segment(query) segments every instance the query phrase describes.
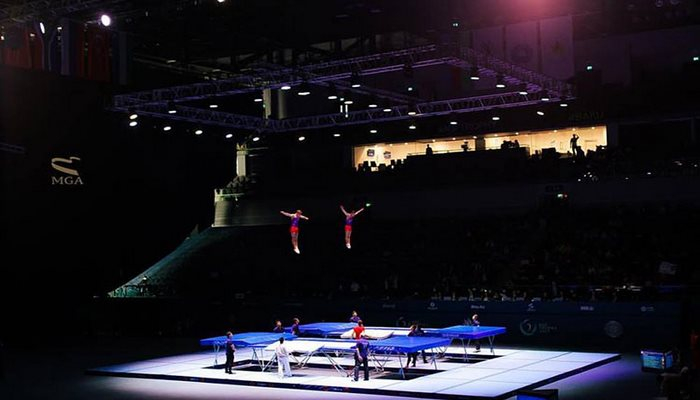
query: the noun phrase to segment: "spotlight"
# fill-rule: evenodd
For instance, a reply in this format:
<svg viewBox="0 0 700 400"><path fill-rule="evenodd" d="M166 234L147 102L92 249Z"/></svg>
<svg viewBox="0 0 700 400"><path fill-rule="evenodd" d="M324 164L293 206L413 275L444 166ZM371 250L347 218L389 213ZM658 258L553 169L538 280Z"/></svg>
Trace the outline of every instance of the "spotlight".
<svg viewBox="0 0 700 400"><path fill-rule="evenodd" d="M589 65L586 66L586 70L588 71L592 71L593 70L593 66L589 64Z"/></svg>
<svg viewBox="0 0 700 400"><path fill-rule="evenodd" d="M176 111L174 103L170 102L168 104L168 113L171 114L175 114L177 113L177 109Z"/></svg>
<svg viewBox="0 0 700 400"><path fill-rule="evenodd" d="M697 62L700 61L700 56L694 56L692 59L693 62Z"/></svg>
<svg viewBox="0 0 700 400"><path fill-rule="evenodd" d="M261 92L262 93L258 93L254 99L254 102L263 102L263 93Z"/></svg>
<svg viewBox="0 0 700 400"><path fill-rule="evenodd" d="M163 131L167 131L166 132L171 130L173 128L170 126L164 126L163 129Z"/></svg>
<svg viewBox="0 0 700 400"><path fill-rule="evenodd" d="M218 108L218 105L216 104L211 104L210 103L209 108L214 109Z"/></svg>
<svg viewBox="0 0 700 400"><path fill-rule="evenodd" d="M193 132L197 135L201 135L203 132L203 130L199 129L198 129Z"/></svg>
<svg viewBox="0 0 700 400"><path fill-rule="evenodd" d="M379 106L375 103L373 102L369 104L368 107L369 108L376 108Z"/></svg>
<svg viewBox="0 0 700 400"><path fill-rule="evenodd" d="M539 111L539 109L536 113L538 114L536 115L543 116L544 116L544 112L543 111Z"/></svg>
<svg viewBox="0 0 700 400"><path fill-rule="evenodd" d="M383 112L388 113L392 112L392 111L391 107L386 106L383 108Z"/></svg>
<svg viewBox="0 0 700 400"><path fill-rule="evenodd" d="M138 118L138 114L134 113L132 113L129 117L130 120L136 120Z"/></svg>
<svg viewBox="0 0 700 400"><path fill-rule="evenodd" d="M299 138L298 136L298 141L300 141L300 142L305 140L305 137L304 136L300 136Z"/></svg>
<svg viewBox="0 0 700 400"><path fill-rule="evenodd" d="M360 77L359 73L356 72L352 74L351 79L351 87L353 88L357 88L361 87L360 78Z"/></svg>
<svg viewBox="0 0 700 400"><path fill-rule="evenodd" d="M328 97L327 95L328 100L334 100L338 99L337 90L335 84L331 83L328 87L328 93L329 91Z"/></svg>
<svg viewBox="0 0 700 400"><path fill-rule="evenodd" d="M457 121L450 121L450 122L449 124L454 126L455 125L459 124L458 123Z"/></svg>
<svg viewBox="0 0 700 400"><path fill-rule="evenodd" d="M528 92L526 91L520 91L519 94L524 96L528 95Z"/></svg>
<svg viewBox="0 0 700 400"><path fill-rule="evenodd" d="M540 99L545 102L550 101L550 97L548 92L547 90L543 90L541 93L541 95Z"/></svg>
<svg viewBox="0 0 700 400"><path fill-rule="evenodd" d="M100 18L100 21L103 26L108 27L111 25L112 21L112 20L110 16L106 14L102 14Z"/></svg>
<svg viewBox="0 0 700 400"><path fill-rule="evenodd" d="M39 24L40 30L42 34L45 34L46 30L45 31L45 26L43 22L40 22Z"/></svg>
<svg viewBox="0 0 700 400"><path fill-rule="evenodd" d="M376 129L370 129L370 130L369 132L373 134L377 133L379 131Z"/></svg>
<svg viewBox="0 0 700 400"><path fill-rule="evenodd" d="M347 100L344 100L344 104L349 105L353 104L353 100L349 99L345 99Z"/></svg>
<svg viewBox="0 0 700 400"><path fill-rule="evenodd" d="M335 133L334 132L333 137L340 137L341 135L339 133Z"/></svg>
<svg viewBox="0 0 700 400"><path fill-rule="evenodd" d="M300 86L298 91L297 94L297 95L302 96L307 96L311 94L310 88L308 83L307 82L303 82Z"/></svg>
<svg viewBox="0 0 700 400"><path fill-rule="evenodd" d="M218 3L223 3L227 0L217 0Z"/></svg>
<svg viewBox="0 0 700 400"><path fill-rule="evenodd" d="M472 67L471 67L469 76L470 80L474 80L475 81L480 80L479 71L478 67L474 66Z"/></svg>
<svg viewBox="0 0 700 400"><path fill-rule="evenodd" d="M253 140L251 141L256 142L260 140L260 137L256 136L251 139Z"/></svg>
<svg viewBox="0 0 700 400"><path fill-rule="evenodd" d="M129 124L130 127L134 127L138 125L138 122L136 121L131 121Z"/></svg>
<svg viewBox="0 0 700 400"><path fill-rule="evenodd" d="M415 130L417 128L415 124L413 123L411 123L408 128L411 130Z"/></svg>
<svg viewBox="0 0 700 400"><path fill-rule="evenodd" d="M281 87L280 89L284 91L290 90L292 87L290 85L286 84L282 86Z"/></svg>
<svg viewBox="0 0 700 400"><path fill-rule="evenodd" d="M227 139L231 139L233 136L233 134L231 133L229 133L225 135L226 140Z"/></svg>
<svg viewBox="0 0 700 400"><path fill-rule="evenodd" d="M496 80L496 87L499 88L505 88L506 86L504 80L504 78L502 74L498 74Z"/></svg>
<svg viewBox="0 0 700 400"><path fill-rule="evenodd" d="M500 117L495 115L490 118L494 121L499 121L500 119Z"/></svg>
<svg viewBox="0 0 700 400"><path fill-rule="evenodd" d="M560 102L560 107L564 108L567 107L568 107L568 103L564 102L562 102L561 104Z"/></svg>

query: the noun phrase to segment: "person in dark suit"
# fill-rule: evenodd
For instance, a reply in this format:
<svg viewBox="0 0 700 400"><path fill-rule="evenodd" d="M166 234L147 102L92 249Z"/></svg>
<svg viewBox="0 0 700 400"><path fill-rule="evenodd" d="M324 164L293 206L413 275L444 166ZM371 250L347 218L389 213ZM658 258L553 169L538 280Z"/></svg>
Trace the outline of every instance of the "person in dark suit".
<svg viewBox="0 0 700 400"><path fill-rule="evenodd" d="M225 373L229 374L233 374L232 369L234 361L234 354L236 350L232 337L233 335L231 331L229 331L225 334L227 338L225 344L226 358L225 369Z"/></svg>
<svg viewBox="0 0 700 400"><path fill-rule="evenodd" d="M470 322L471 326L478 327L480 326L480 323L478 314L475 314L471 317ZM481 346L479 338L474 341L475 343L475 351L476 353L480 352L480 350Z"/></svg>
<svg viewBox="0 0 700 400"><path fill-rule="evenodd" d="M364 373L364 380L367 381L369 380L369 376L368 357L369 356L368 345L365 341L360 340L357 343L354 355L355 362L354 373L354 381L358 381L360 367L362 366Z"/></svg>
<svg viewBox="0 0 700 400"><path fill-rule="evenodd" d="M299 328L300 322L299 318L294 318L293 320L293 324L291 330L294 335L298 336L300 335L300 331Z"/></svg>

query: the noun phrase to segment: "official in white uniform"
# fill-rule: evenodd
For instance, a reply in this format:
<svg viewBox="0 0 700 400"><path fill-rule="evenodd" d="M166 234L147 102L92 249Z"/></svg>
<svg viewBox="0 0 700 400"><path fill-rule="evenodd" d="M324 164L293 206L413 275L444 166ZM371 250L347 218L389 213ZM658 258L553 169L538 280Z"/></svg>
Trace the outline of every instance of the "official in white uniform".
<svg viewBox="0 0 700 400"><path fill-rule="evenodd" d="M278 345L275 350L278 363L278 374L280 378L292 376L291 370L289 362L289 354L284 343L284 337L280 337Z"/></svg>

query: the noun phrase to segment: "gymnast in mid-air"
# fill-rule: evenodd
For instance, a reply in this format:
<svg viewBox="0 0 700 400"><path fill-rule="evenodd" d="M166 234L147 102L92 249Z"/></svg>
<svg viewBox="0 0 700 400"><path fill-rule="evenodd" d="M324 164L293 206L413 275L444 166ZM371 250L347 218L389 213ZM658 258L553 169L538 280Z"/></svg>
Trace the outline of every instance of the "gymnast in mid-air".
<svg viewBox="0 0 700 400"><path fill-rule="evenodd" d="M281 214L287 217L291 218L290 232L291 236L291 240L294 253L300 254L298 243L299 227L299 223L300 219L309 220L309 218L303 215L301 210L296 210L296 213L289 213L284 211L280 211Z"/></svg>
<svg viewBox="0 0 700 400"><path fill-rule="evenodd" d="M351 249L351 245L352 225L354 217L364 210L364 207L356 211L347 212L343 205L340 205L340 209L345 216L345 224L344 228L345 236L345 242L347 249Z"/></svg>

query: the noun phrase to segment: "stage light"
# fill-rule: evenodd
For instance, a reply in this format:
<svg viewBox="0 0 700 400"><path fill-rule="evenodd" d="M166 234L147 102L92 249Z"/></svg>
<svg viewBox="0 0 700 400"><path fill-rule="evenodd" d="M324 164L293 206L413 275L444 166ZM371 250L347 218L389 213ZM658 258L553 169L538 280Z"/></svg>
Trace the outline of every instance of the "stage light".
<svg viewBox="0 0 700 400"><path fill-rule="evenodd" d="M383 112L388 113L392 112L392 109L389 107L384 107L383 110Z"/></svg>
<svg viewBox="0 0 700 400"><path fill-rule="evenodd" d="M539 109L536 113L538 114L536 115L543 116L544 116L544 112L543 111L539 111Z"/></svg>
<svg viewBox="0 0 700 400"><path fill-rule="evenodd" d="M328 100L334 100L338 99L338 95L337 90L335 84L331 83L328 87L328 93L329 91L328 97L327 95Z"/></svg>
<svg viewBox="0 0 700 400"><path fill-rule="evenodd" d="M256 136L251 139L253 140L251 141L256 142L260 140L260 137Z"/></svg>
<svg viewBox="0 0 700 400"><path fill-rule="evenodd" d="M280 89L284 91L290 90L292 88L291 85L286 84L282 86L281 87Z"/></svg>
<svg viewBox="0 0 700 400"><path fill-rule="evenodd" d="M298 91L297 94L297 95L302 96L307 96L311 94L310 88L308 83L307 82L303 82L300 86Z"/></svg>
<svg viewBox="0 0 700 400"><path fill-rule="evenodd" d="M411 130L413 130L417 129L417 125L416 127L415 123L409 123L411 124L407 127Z"/></svg>
<svg viewBox="0 0 700 400"><path fill-rule="evenodd" d="M450 123L448 124L455 126L453 125L458 125L458 122L456 121L450 121Z"/></svg>
<svg viewBox="0 0 700 400"><path fill-rule="evenodd" d="M506 86L504 80L504 78L502 74L499 74L496 79L496 87L499 88L505 88Z"/></svg>
<svg viewBox="0 0 700 400"><path fill-rule="evenodd" d="M526 91L520 91L519 94L524 96L528 95L528 92Z"/></svg>
<svg viewBox="0 0 700 400"><path fill-rule="evenodd" d="M414 90L413 86L408 86L407 89L408 92L412 92Z"/></svg>
<svg viewBox="0 0 700 400"><path fill-rule="evenodd" d="M494 121L499 121L500 119L500 117L495 115L490 118Z"/></svg>
<svg viewBox="0 0 700 400"><path fill-rule="evenodd" d="M229 133L225 135L226 140L227 139L231 139L233 136L233 134L231 133Z"/></svg>
<svg viewBox="0 0 700 400"><path fill-rule="evenodd" d="M334 132L333 137L340 137L341 135L339 133L335 133Z"/></svg>
<svg viewBox="0 0 700 400"><path fill-rule="evenodd" d="M376 129L370 129L370 130L369 132L373 134L378 133L378 130Z"/></svg>
<svg viewBox="0 0 700 400"><path fill-rule="evenodd" d="M591 65L587 65L586 68L587 71L591 71L593 70L593 66Z"/></svg>
<svg viewBox="0 0 700 400"><path fill-rule="evenodd" d="M193 132L197 135L201 135L203 132L203 130L199 129L198 129Z"/></svg>
<svg viewBox="0 0 700 400"><path fill-rule="evenodd" d="M136 120L138 118L138 114L134 113L132 113L129 117L130 120Z"/></svg>
<svg viewBox="0 0 700 400"><path fill-rule="evenodd" d="M545 102L550 101L550 97L548 92L547 90L543 90L541 93L541 95L540 99Z"/></svg>
<svg viewBox="0 0 700 400"><path fill-rule="evenodd" d="M343 103L346 105L350 105L354 103L353 100L349 99L346 100L345 99Z"/></svg>
<svg viewBox="0 0 700 400"><path fill-rule="evenodd" d="M370 103L368 106L368 108L376 108L379 106L375 103Z"/></svg>
<svg viewBox="0 0 700 400"><path fill-rule="evenodd" d="M227 0L217 0L218 3L223 3Z"/></svg>
<svg viewBox="0 0 700 400"><path fill-rule="evenodd" d="M45 31L45 26L43 22L40 22L39 24L40 30L42 34L45 34L46 30Z"/></svg>
<svg viewBox="0 0 700 400"><path fill-rule="evenodd" d="M170 102L168 104L168 113L171 114L175 114L177 113L177 109L176 111L174 103Z"/></svg>
<svg viewBox="0 0 700 400"><path fill-rule="evenodd" d="M263 102L263 93L261 92L262 93L258 93L254 99L254 102Z"/></svg>
<svg viewBox="0 0 700 400"><path fill-rule="evenodd" d="M372 203L368 202L366 204L365 202L365 207L371 207L372 205Z"/></svg>
<svg viewBox="0 0 700 400"><path fill-rule="evenodd" d="M353 88L357 88L361 87L360 78L359 74L357 73L353 73L351 77L351 87Z"/></svg>
<svg viewBox="0 0 700 400"><path fill-rule="evenodd" d="M480 80L479 71L478 67L474 66L470 68L470 72L469 76L470 80L475 80L473 81Z"/></svg>
<svg viewBox="0 0 700 400"><path fill-rule="evenodd" d="M218 105L216 104L211 104L210 103L209 108L214 109L218 108Z"/></svg>
<svg viewBox="0 0 700 400"><path fill-rule="evenodd" d="M694 56L692 59L693 62L697 62L700 61L700 56Z"/></svg>
<svg viewBox="0 0 700 400"><path fill-rule="evenodd" d="M164 126L163 129L163 131L167 131L166 132L171 130L173 128L170 126Z"/></svg>
<svg viewBox="0 0 700 400"><path fill-rule="evenodd" d="M299 140L300 142L305 140L305 137L303 136L299 136L298 138L298 142Z"/></svg>
<svg viewBox="0 0 700 400"><path fill-rule="evenodd" d="M112 20L110 16L106 14L102 14L100 18L100 21L103 26L108 27L111 25L112 21Z"/></svg>
<svg viewBox="0 0 700 400"><path fill-rule="evenodd" d="M134 127L138 125L138 122L136 121L131 121L129 124L130 127Z"/></svg>

